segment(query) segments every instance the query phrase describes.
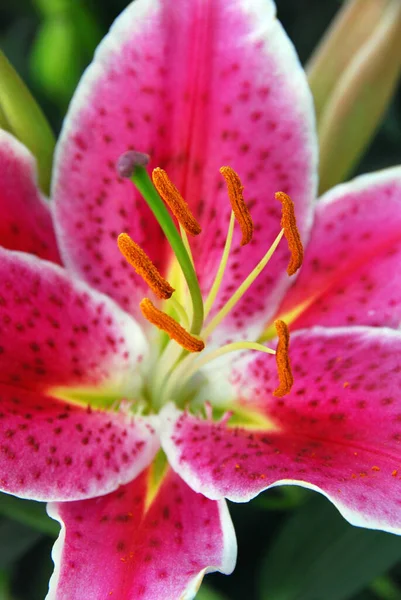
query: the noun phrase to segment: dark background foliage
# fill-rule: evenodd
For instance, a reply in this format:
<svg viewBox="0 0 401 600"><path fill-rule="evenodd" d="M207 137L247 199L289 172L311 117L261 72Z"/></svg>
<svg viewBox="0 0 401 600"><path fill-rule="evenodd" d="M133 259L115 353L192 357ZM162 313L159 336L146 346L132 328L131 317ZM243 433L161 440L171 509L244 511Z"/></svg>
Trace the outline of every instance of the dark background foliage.
<svg viewBox="0 0 401 600"><path fill-rule="evenodd" d="M392 535L362 530L349 526L323 497L297 488L280 488L263 494L247 505L230 505L239 543L238 567L231 577L216 575L209 576L199 596L202 600L242 599L269 600L401 600L401 539ZM91 57L94 47L126 4L128 0L0 0L0 46L33 92L57 132L76 81ZM50 552L58 527L46 517L43 506L0 495L0 600L39 600L45 596L52 567ZM279 17L294 43L303 63L307 60L316 44L341 4L340 0L277 0ZM401 162L401 97L398 91L372 144L358 168L358 172L369 171ZM64 56L62 51L57 63L50 68L50 75L59 73L64 85L47 86L39 67L47 51L45 42L58 36L63 40ZM78 17L71 18L71 10L81 11ZM41 48L37 38L43 37ZM81 31L75 24L82 23Z"/></svg>

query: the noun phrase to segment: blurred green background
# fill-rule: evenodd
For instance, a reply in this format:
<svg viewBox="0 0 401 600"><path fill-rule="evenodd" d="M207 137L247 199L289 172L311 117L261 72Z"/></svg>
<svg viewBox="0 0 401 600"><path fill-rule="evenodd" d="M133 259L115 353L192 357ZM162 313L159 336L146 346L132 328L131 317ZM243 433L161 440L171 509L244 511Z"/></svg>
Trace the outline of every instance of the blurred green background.
<svg viewBox="0 0 401 600"><path fill-rule="evenodd" d="M201 600L243 599L248 600L401 600L401 538L387 534L362 530L349 526L323 497L297 488L288 487L268 491L248 504L230 506L238 538L239 556L237 568L232 576L210 575L198 596ZM0 46L36 97L57 134L75 86L83 70L90 60L95 47L115 18L127 4L127 0L0 0ZM52 568L50 552L59 527L47 517L43 505L0 495L0 600L39 600L45 597ZM293 41L303 62L307 60L316 44L341 4L340 0L277 0L279 18ZM401 94L398 90L375 138L358 167L357 172L369 171L401 162Z"/></svg>

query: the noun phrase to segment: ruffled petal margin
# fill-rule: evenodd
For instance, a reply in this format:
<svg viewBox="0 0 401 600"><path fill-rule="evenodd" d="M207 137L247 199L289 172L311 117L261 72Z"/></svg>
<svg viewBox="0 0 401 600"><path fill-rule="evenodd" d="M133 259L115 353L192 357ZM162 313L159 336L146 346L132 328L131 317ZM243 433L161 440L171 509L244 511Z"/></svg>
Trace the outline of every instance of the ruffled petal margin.
<svg viewBox="0 0 401 600"><path fill-rule="evenodd" d="M256 411L269 423L265 426L243 427L201 419L168 405L162 413L162 446L172 466L192 488L212 499L225 498L239 502L248 501L260 492L272 486L283 484L294 484L315 489L326 495L352 524L397 533L401 532L400 496L401 492L401 417L400 404L401 374L401 333L382 328L356 327L351 329L329 329L319 328L295 333L292 337L291 352L295 383L291 393L283 398L275 398L272 393L277 384L274 363L262 357L239 360L230 374L233 396L232 408Z"/></svg>
<svg viewBox="0 0 401 600"><path fill-rule="evenodd" d="M227 574L232 572L236 559L236 538L225 501L214 502L192 491L173 471L169 470L155 496L149 497L149 472L143 472L137 479L106 496L81 502L49 504L48 514L62 523L62 530L53 550L55 570L50 582L50 589L46 600L97 600L101 598L123 598L127 600L174 600L194 598L205 573L217 570Z"/></svg>

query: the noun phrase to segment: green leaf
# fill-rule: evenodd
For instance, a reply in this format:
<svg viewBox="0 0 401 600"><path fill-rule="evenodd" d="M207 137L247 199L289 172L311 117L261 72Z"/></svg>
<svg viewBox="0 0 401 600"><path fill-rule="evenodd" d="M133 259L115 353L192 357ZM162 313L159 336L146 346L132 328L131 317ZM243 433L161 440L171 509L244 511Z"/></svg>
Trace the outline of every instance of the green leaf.
<svg viewBox="0 0 401 600"><path fill-rule="evenodd" d="M401 539L397 536L381 532L352 527L325 498L317 496L303 506L290 517L276 538L262 566L261 587L261 600L346 600L365 587L375 578L383 574L401 559Z"/></svg>
<svg viewBox="0 0 401 600"><path fill-rule="evenodd" d="M47 515L44 503L21 499L7 494L0 493L0 515L6 516L17 521L22 524L36 530L49 535L53 537L57 537L60 528L59 524Z"/></svg>
<svg viewBox="0 0 401 600"><path fill-rule="evenodd" d="M43 534L13 520L4 519L0 521L0 569L4 569L10 566L17 560L29 551L38 541Z"/></svg>
<svg viewBox="0 0 401 600"><path fill-rule="evenodd" d="M303 504L311 498L307 490L297 486L287 486L282 486L271 489L255 498L254 502L259 508L263 508L267 510L283 511L288 510L293 510Z"/></svg>
<svg viewBox="0 0 401 600"><path fill-rule="evenodd" d="M226 600L226 597L221 595L220 593L216 591L212 588L204 584L202 584L202 585L196 596L196 600Z"/></svg>

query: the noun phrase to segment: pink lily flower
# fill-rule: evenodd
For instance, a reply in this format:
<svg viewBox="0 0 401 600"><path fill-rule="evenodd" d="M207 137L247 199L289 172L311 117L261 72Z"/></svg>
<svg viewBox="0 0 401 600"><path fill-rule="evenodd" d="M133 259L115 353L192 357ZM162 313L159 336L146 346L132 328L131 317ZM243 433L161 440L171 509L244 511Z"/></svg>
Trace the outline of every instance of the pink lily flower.
<svg viewBox="0 0 401 600"><path fill-rule="evenodd" d="M317 148L311 96L293 48L276 19L274 2L135 0L117 20L80 83L66 119L57 150L53 183L54 202L49 210L37 187L33 157L9 133L0 133L1 194L0 263L2 286L0 297L1 343L0 483L2 491L22 497L49 501L49 514L63 525L53 552L55 567L47 599L109 598L169 600L194 597L206 571L232 572L236 558L236 541L225 498L241 503L278 484L297 484L325 494L352 524L400 532L401 412L397 402L401 380L400 352L401 280L396 273L400 256L401 168L390 169L335 187L315 206ZM221 259L231 210L219 168L229 163L241 176L255 226L252 241L240 249L241 232L235 229L220 289L200 333L206 348L179 361L181 348L165 341L143 317L138 304L149 293L147 284L130 267L117 248L117 235L126 231L176 287L178 298L185 299L178 270L160 227L132 183L116 174L117 159L129 149L149 153L152 165L165 167L204 229L190 246L203 299L209 297ZM280 205L273 195L280 190L293 197L301 239L308 244L301 274L293 284L285 271L290 255L282 241L268 264L229 312L225 307L280 233ZM268 350L259 342L274 337L266 327L278 316L291 325L292 392L278 398L276 361L250 349ZM157 305L166 311L171 299Z"/></svg>

